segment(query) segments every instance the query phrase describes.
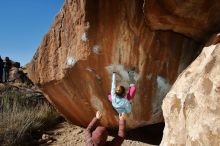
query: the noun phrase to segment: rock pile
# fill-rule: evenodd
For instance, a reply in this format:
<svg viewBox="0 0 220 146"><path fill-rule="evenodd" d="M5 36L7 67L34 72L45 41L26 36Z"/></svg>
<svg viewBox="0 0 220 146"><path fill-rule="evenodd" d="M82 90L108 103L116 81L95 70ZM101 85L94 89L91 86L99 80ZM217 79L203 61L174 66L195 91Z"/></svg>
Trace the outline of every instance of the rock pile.
<svg viewBox="0 0 220 146"><path fill-rule="evenodd" d="M8 58L10 57L5 57L5 59L2 59L0 55L0 83L13 82L19 83L23 83L32 84L31 80L27 78L27 73L24 73L24 68L20 66L20 63L18 62L13 61Z"/></svg>

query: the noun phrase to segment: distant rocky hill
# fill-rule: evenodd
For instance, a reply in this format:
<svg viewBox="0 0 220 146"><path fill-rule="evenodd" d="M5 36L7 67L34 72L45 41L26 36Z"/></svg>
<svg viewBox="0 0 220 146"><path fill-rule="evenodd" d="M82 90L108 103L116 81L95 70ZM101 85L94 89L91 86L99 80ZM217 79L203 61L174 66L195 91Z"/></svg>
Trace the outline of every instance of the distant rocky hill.
<svg viewBox="0 0 220 146"><path fill-rule="evenodd" d="M4 70L4 63L8 62L7 63L8 71L8 77L5 81L4 77L4 73L2 74L1 79L2 79L0 83L0 112L3 107L4 107L3 102L5 99L6 97L7 99L7 100L13 103L14 101L18 99L21 102L25 102L20 104L33 106L38 103L40 102L44 102L46 101L45 98L41 92L32 82L28 77L24 70L25 70L25 68L21 66L19 62L17 62L10 60L7 56L6 59L2 59L3 65L1 69ZM22 97L22 101L21 99Z"/></svg>
<svg viewBox="0 0 220 146"><path fill-rule="evenodd" d="M20 63L9 59L9 57L5 57L5 59L1 59L1 55L0 58L0 82L4 83L8 82L15 83L23 83L31 85L33 85L32 81L28 78L27 73L24 72L25 68L20 65ZM8 75L5 75L6 74Z"/></svg>

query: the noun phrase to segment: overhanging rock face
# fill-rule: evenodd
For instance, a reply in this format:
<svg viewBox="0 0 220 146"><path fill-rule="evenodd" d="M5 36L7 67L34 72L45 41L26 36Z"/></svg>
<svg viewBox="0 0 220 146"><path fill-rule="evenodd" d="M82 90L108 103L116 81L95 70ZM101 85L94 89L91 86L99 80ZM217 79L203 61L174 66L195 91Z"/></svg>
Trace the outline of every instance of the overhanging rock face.
<svg viewBox="0 0 220 146"><path fill-rule="evenodd" d="M217 0L210 1L208 0L145 0L144 7L144 11L146 18L149 23L150 27L155 30L171 30L185 35L195 40L199 41L209 39L210 35L215 32L220 30L220 17L219 19L220 13L220 2Z"/></svg>
<svg viewBox="0 0 220 146"><path fill-rule="evenodd" d="M198 45L194 40L177 33L167 30L151 30L147 18L145 8L146 2L141 0L129 1L124 0L120 1L116 0L66 0L64 5L51 27L50 31L46 34L31 63L27 64L27 70L31 79L40 87L47 97L67 119L76 124L86 126L98 110L102 111L103 115L102 124L108 127L115 127L117 124L117 114L112 107L110 102L106 99L110 90L112 70L114 66L120 75L118 82L128 88L129 82L127 71L131 67L135 66L135 77L137 88L137 92L133 102L133 109L128 118L128 128L134 128L163 121L161 106L163 99L178 75L192 60L196 53L196 49Z"/></svg>

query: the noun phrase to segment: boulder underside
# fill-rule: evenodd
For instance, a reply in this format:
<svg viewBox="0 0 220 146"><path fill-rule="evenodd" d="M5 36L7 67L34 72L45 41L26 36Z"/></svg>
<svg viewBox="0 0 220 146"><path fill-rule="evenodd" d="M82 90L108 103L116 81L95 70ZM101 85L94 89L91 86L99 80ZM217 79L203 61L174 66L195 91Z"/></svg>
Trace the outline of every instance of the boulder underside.
<svg viewBox="0 0 220 146"><path fill-rule="evenodd" d="M135 66L135 78L137 90L133 103L132 113L128 116L127 127L132 129L138 127L163 121L161 106L164 97L177 77L190 63L197 55L201 43L211 34L219 29L217 25L220 21L220 17L209 17L212 16L217 16L219 12L219 2L214 3L207 0L182 1L164 0L159 1L149 0L117 1L119 0L66 0L60 12L56 17L49 31L45 36L32 61L27 66L27 71L31 79L40 87L47 97L66 118L75 124L86 126L99 109L103 114L101 124L111 128L117 126L117 113L112 107L107 97L111 87L111 77L113 68L121 75L117 77L118 84L122 84L128 89L130 83L127 71L131 68ZM204 9L209 11L205 13Z"/></svg>

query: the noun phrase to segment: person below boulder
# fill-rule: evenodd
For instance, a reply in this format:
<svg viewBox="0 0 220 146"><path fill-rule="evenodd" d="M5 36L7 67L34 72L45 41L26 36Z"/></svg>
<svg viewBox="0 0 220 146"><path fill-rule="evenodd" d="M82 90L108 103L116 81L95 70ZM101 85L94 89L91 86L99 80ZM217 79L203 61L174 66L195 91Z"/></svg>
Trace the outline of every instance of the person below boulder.
<svg viewBox="0 0 220 146"><path fill-rule="evenodd" d="M98 110L96 113L96 118L95 116L89 124L85 131L85 138L86 146L121 146L122 142L123 143L125 136L125 128L126 124L125 117L125 113L119 114L119 126L118 135L111 141L107 141L108 133L106 128L101 126L98 126L102 115L101 114Z"/></svg>
<svg viewBox="0 0 220 146"><path fill-rule="evenodd" d="M4 73L3 77L4 75L3 79L4 78L3 82L8 82L9 80L9 73L12 66L11 59L10 61L9 57L5 57L3 69L3 75Z"/></svg>
<svg viewBox="0 0 220 146"><path fill-rule="evenodd" d="M0 55L0 83L3 82L3 66L4 64L2 59Z"/></svg>

